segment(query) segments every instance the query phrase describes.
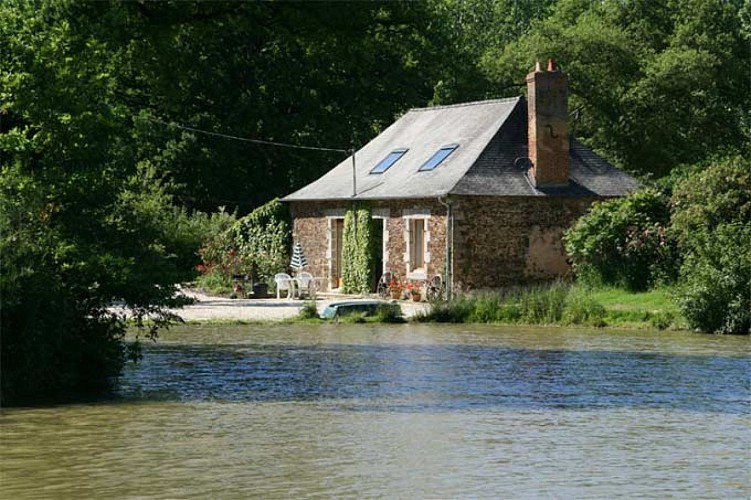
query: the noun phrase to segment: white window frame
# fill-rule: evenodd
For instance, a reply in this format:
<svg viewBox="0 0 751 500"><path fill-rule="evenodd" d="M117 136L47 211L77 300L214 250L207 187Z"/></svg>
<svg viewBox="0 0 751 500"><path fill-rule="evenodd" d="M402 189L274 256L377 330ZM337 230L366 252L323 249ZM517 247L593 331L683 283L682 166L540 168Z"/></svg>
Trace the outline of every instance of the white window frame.
<svg viewBox="0 0 751 500"><path fill-rule="evenodd" d="M334 269L336 262L334 256L334 240L336 236L335 231L335 220L343 220L345 217L346 209L334 209L332 210L327 210L325 214L327 222L327 251L326 256L328 272L328 277L329 289L336 289L332 281L334 278L335 269Z"/></svg>
<svg viewBox="0 0 751 500"><path fill-rule="evenodd" d="M431 257L429 252L430 234L429 224L431 219L430 210L426 208L419 208L405 209L403 214L404 224L404 237L406 245L406 251L404 255L404 261L406 265L407 275L407 279L422 280L426 280L428 275L428 270ZM411 260L412 252L412 221L416 219L423 219L423 266L419 268L413 268Z"/></svg>
<svg viewBox="0 0 751 500"><path fill-rule="evenodd" d="M380 220L380 222L383 226L383 241L381 250L382 254L382 268L381 272L384 273L388 271L389 257L389 245L388 247L389 239L388 222L390 215L390 208L376 208L372 210L371 217L375 220Z"/></svg>

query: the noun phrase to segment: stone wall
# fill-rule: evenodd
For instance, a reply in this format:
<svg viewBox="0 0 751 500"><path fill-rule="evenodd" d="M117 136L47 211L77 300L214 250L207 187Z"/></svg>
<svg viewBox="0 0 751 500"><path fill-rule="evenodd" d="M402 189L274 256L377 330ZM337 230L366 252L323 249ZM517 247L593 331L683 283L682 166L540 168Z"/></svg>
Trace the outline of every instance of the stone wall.
<svg viewBox="0 0 751 500"><path fill-rule="evenodd" d="M596 198L541 197L462 197L454 200L454 282L457 289L493 288L546 281L567 275L569 269L562 243L562 235L586 210ZM437 274L445 276L446 210L437 200L421 200L369 201L375 219L384 220L384 271L390 271L403 280L410 279L406 265L408 259L406 225L408 217L429 213L426 229L428 234L425 279ZM309 264L308 270L315 276L325 278L328 289L336 288L336 283L331 280L330 218L342 218L350 203L334 202L292 202L291 209L294 220L293 240L301 243Z"/></svg>
<svg viewBox="0 0 751 500"><path fill-rule="evenodd" d="M462 197L455 208L454 249L454 284L459 289L493 288L545 281L564 276L570 272L562 242L562 235L589 207L596 198L542 197Z"/></svg>
<svg viewBox="0 0 751 500"><path fill-rule="evenodd" d="M390 271L404 281L410 278L407 268L408 252L407 248L406 217L421 217L425 213L427 239L426 266L425 277L429 278L436 274L445 275L446 210L436 199L415 200L373 201L368 203L375 219L384 221L383 271ZM301 243L309 265L308 269L314 276L324 278L328 289L334 289L337 285L331 278L330 219L342 218L351 204L350 202L291 202L290 207L293 218L293 240Z"/></svg>
<svg viewBox="0 0 751 500"><path fill-rule="evenodd" d="M327 220L325 216L325 210L332 207L322 203L306 203L296 202L291 204L290 208L293 219L293 229L292 234L293 242L299 242L302 246L308 265L306 270L317 277L325 278L329 277L327 256L328 244L327 238L329 229Z"/></svg>

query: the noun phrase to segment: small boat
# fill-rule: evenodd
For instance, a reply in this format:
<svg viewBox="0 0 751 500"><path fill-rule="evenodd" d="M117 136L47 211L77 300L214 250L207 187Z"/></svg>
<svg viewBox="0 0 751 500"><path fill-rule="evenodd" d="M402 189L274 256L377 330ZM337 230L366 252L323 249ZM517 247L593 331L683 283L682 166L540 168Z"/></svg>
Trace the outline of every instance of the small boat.
<svg viewBox="0 0 751 500"><path fill-rule="evenodd" d="M360 314L364 316L371 316L376 315L381 308L393 308L398 315L401 315L401 309L399 304L380 300L353 300L332 303L325 307L321 314L321 318L326 319L330 319L355 314Z"/></svg>

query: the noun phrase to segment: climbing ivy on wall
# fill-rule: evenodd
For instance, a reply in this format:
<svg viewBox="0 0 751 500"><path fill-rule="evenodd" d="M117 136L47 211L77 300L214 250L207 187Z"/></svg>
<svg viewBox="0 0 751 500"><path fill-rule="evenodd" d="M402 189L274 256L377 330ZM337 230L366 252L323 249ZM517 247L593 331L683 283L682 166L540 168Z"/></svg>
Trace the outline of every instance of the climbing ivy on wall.
<svg viewBox="0 0 751 500"><path fill-rule="evenodd" d="M374 251L371 212L367 206L356 206L346 212L344 220L342 258L342 285L344 293L367 293L370 289L372 278L372 270L374 258Z"/></svg>
<svg viewBox="0 0 751 500"><path fill-rule="evenodd" d="M270 283L273 275L286 267L289 261L288 252L290 245L290 236L287 209L278 199L274 199L244 217L237 220L229 231L231 250L234 250L241 267L232 273L251 273L253 280L257 279Z"/></svg>
<svg viewBox="0 0 751 500"><path fill-rule="evenodd" d="M342 247L342 254L341 252L342 262L341 266L342 274L342 291L349 293L354 291L355 285L354 271L355 267L354 260L354 256L356 247L355 234L355 211L349 208L345 214L343 226Z"/></svg>

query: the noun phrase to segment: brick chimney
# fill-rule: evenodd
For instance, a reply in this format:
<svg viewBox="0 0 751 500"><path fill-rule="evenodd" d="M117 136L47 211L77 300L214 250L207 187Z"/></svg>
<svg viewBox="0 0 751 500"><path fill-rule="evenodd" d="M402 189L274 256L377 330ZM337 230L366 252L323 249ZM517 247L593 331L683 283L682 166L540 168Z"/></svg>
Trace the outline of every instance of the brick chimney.
<svg viewBox="0 0 751 500"><path fill-rule="evenodd" d="M532 163L531 179L536 187L566 187L569 181L569 148L568 97L567 78L565 74L559 71L554 61L550 59L547 66L547 71L543 69L538 61L534 71L528 74L526 78L528 93L528 139L529 157Z"/></svg>

